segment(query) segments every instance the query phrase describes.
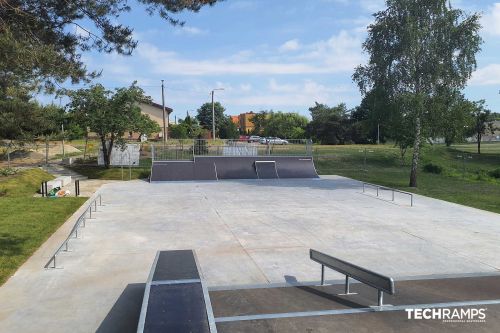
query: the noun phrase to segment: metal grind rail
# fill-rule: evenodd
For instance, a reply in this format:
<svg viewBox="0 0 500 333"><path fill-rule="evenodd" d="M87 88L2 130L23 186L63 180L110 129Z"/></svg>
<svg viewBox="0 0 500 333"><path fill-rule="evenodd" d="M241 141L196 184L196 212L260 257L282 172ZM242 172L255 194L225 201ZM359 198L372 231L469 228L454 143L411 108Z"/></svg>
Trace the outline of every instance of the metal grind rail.
<svg viewBox="0 0 500 333"><path fill-rule="evenodd" d="M65 240L54 253L44 267L45 268L56 268L56 258L58 254L62 251L69 252L68 244L71 239L78 238L78 230L81 226L85 227L87 216L87 214L89 219L93 218L92 217L92 206L94 206L94 214L97 210L97 203L99 200L99 206L102 206L102 199L100 194L94 198L90 203L86 210L81 214L72 228L69 234Z"/></svg>
<svg viewBox="0 0 500 333"><path fill-rule="evenodd" d="M378 293L378 306L383 307L383 292L387 293L391 295L395 293L394 279L343 260L336 258L310 248L310 259L320 264L321 264L321 285L324 285L324 270L325 266L338 272L345 275L345 296L352 295L350 291L349 279L352 278L360 282L377 289Z"/></svg>
<svg viewBox="0 0 500 333"><path fill-rule="evenodd" d="M395 193L399 193L404 194L410 196L410 203L412 208L413 206L413 202L414 202L413 198L413 194L411 193L395 189L384 186L374 184L365 182L363 182L362 185L362 192L365 193L365 187L368 186L376 188L376 196L379 197L379 194L380 190L385 191L392 191L392 199L391 201L395 202Z"/></svg>

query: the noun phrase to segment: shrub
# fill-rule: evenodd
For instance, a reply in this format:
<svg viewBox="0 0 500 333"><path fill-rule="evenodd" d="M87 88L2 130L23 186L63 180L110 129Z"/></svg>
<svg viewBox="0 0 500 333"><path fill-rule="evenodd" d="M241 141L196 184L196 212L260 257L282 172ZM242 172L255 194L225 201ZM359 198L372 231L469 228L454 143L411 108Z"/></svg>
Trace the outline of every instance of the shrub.
<svg viewBox="0 0 500 333"><path fill-rule="evenodd" d="M443 171L443 167L439 165L431 163L426 163L423 168L424 172L436 174L441 174Z"/></svg>
<svg viewBox="0 0 500 333"><path fill-rule="evenodd" d="M499 168L492 170L488 172L488 175L491 177L498 179L500 179L500 168Z"/></svg>
<svg viewBox="0 0 500 333"><path fill-rule="evenodd" d="M9 168L0 168L0 176L7 176L14 175L18 173L18 171L17 169Z"/></svg>

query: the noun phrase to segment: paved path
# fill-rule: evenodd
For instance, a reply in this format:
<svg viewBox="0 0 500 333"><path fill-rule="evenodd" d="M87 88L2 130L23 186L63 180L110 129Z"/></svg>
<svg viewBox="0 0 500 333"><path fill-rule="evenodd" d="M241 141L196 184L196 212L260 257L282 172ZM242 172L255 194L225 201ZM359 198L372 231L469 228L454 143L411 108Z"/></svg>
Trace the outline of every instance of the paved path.
<svg viewBox="0 0 500 333"><path fill-rule="evenodd" d="M500 268L500 215L416 195L414 207L409 207L408 197L396 195L396 204L361 193L360 183L346 178L331 177L318 180L291 180L149 183L141 181L119 182L104 185L101 190L104 204L80 233L81 237L71 243L71 252L61 254L59 262L65 269L46 270L42 267L67 234L74 220L70 221L54 234L0 290L0 332L46 332L134 331L134 319L125 309L135 306L130 300L141 296L141 285L146 281L156 250L195 249L198 256L203 274L209 286L281 283L291 277L299 281L319 280L319 267L308 259L308 248L314 248L391 276L409 276L495 272ZM342 278L328 270L326 279Z"/></svg>

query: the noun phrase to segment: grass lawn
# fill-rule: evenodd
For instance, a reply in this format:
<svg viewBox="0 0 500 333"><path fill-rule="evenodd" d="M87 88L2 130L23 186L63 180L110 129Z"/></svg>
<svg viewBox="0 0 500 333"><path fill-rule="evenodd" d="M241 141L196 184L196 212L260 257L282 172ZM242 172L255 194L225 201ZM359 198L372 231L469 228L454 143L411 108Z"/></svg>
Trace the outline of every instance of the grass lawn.
<svg viewBox="0 0 500 333"><path fill-rule="evenodd" d="M0 177L0 285L4 283L52 234L64 222L85 202L87 198L60 198L50 199L33 197L41 182L53 178L51 175L39 169L33 169L20 172L16 176Z"/></svg>
<svg viewBox="0 0 500 333"><path fill-rule="evenodd" d="M407 152L405 162L402 167L399 155L399 150L391 145L367 146L356 145L336 146L315 146L314 152L317 170L319 174L335 174L395 188L498 213L500 213L500 180L490 176L489 172L500 167L500 143L482 144L482 154L475 153L475 144L465 144L449 147L441 145L425 146L422 152L418 177L418 188L408 188L409 179L411 151ZM430 173L422 171L424 165L430 163L438 165L444 170L440 174ZM366 149L366 165L365 162L365 147Z"/></svg>
<svg viewBox="0 0 500 333"><path fill-rule="evenodd" d="M135 179L145 179L149 177L150 173L150 166L138 167L134 167L130 169L130 173L128 167L124 167L122 172L122 168L118 167L114 167L107 169L104 167L98 166L78 165L74 165L69 167L74 171L84 176L86 176L90 179L124 180Z"/></svg>

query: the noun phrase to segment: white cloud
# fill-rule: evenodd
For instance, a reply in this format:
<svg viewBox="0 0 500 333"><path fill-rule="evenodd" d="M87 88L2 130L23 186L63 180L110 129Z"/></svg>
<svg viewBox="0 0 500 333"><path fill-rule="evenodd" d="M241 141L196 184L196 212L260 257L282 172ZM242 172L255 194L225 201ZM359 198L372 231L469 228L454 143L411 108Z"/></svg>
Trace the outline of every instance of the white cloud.
<svg viewBox="0 0 500 333"><path fill-rule="evenodd" d="M337 103L344 102L353 101L357 96L352 95L352 87L342 85L336 86L326 86L309 79L306 79L299 83L292 84L286 83L280 83L274 79L270 79L267 88L252 92L252 94L238 93L232 93L225 96L225 101L234 105L245 106L255 110L271 108L277 110L281 107L291 107L298 108L299 111L306 111L307 106L312 106L316 101L333 105Z"/></svg>
<svg viewBox="0 0 500 333"><path fill-rule="evenodd" d="M473 73L470 81L470 85L480 86L491 85L496 85L500 84L500 64L491 64L479 69Z"/></svg>
<svg viewBox="0 0 500 333"><path fill-rule="evenodd" d="M293 39L291 40L290 40L281 45L279 49L283 52L292 51L296 51L300 49L300 44L298 40L299 39Z"/></svg>
<svg viewBox="0 0 500 333"><path fill-rule="evenodd" d="M374 13L382 10L386 8L385 4L385 0L361 0L360 3L361 8L366 11Z"/></svg>
<svg viewBox="0 0 500 333"><path fill-rule="evenodd" d="M500 35L500 3L495 3L494 6L490 7L488 12L483 16L482 21L483 29L486 33L491 35L498 36Z"/></svg>
<svg viewBox="0 0 500 333"><path fill-rule="evenodd" d="M307 45L299 45L298 41L289 41L282 45L288 44L287 48L300 48L301 52L290 55L285 53L277 54L271 51L258 53L258 60L252 51L241 51L229 56L213 59L187 59L173 52L161 50L155 45L148 43L141 43L137 49L137 54L145 63L143 67L148 66L153 73L175 75L235 75L239 74L252 75L321 74L329 73L348 72L352 71L355 66L363 62L363 57L361 51L361 41L359 37L342 30L338 35L333 36L327 40L321 40Z"/></svg>

